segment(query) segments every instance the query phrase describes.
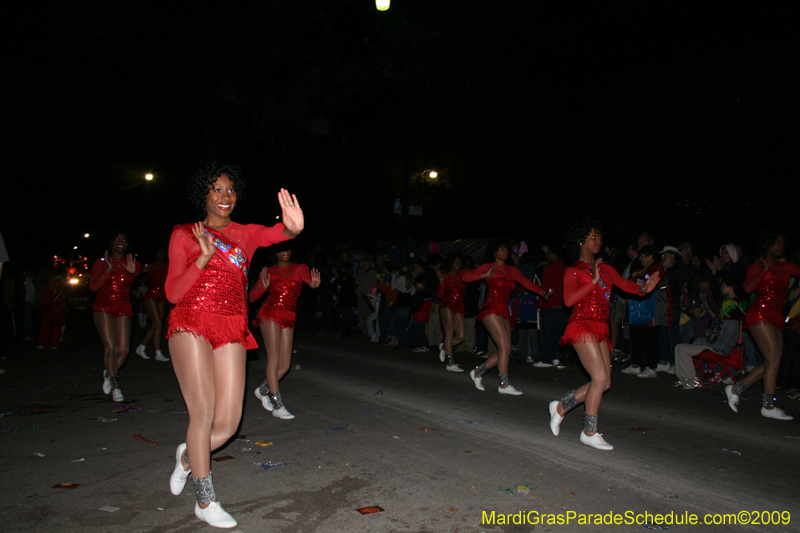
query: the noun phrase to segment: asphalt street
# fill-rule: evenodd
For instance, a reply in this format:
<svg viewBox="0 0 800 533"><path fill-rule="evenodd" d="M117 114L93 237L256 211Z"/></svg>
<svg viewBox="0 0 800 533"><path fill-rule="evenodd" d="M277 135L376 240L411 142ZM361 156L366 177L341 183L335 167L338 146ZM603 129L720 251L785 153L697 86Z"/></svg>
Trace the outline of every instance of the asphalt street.
<svg viewBox="0 0 800 533"><path fill-rule="evenodd" d="M598 427L616 450L601 452L579 442L583 407L567 415L558 438L549 432L547 404L587 381L578 365L541 370L512 360L509 379L525 395L518 397L497 394L497 371L485 377L486 392L477 391L466 373L446 373L435 351L425 354L386 348L361 339L339 339L298 331L292 369L281 384L282 396L296 420L280 421L264 410L252 392L265 376L265 354L249 359L244 413L238 437L214 454L213 471L218 498L239 523L234 532L493 532L648 531L656 514L673 516L746 513L748 521L782 520L779 525L669 525L670 531L800 531L797 478L800 467L800 422L770 421L759 416L760 384L744 394L738 415L727 408L721 389L684 391L672 388L673 375L641 380L613 369L612 388L604 397ZM6 374L0 376L0 507L3 532L183 532L215 530L194 518L192 484L178 497L167 488L176 446L184 440L188 416L170 364L132 355L119 375L125 401L118 404L102 393L102 349L88 314L71 316L64 348L54 351L36 350L32 341L7 344ZM615 516L635 523L582 525L577 522L582 514ZM779 406L800 419L800 403L779 395ZM569 523L536 524L544 513L569 518ZM463 353L458 357L467 369L482 360ZM362 515L357 508L379 506L381 511ZM143 334L135 327L134 342Z"/></svg>

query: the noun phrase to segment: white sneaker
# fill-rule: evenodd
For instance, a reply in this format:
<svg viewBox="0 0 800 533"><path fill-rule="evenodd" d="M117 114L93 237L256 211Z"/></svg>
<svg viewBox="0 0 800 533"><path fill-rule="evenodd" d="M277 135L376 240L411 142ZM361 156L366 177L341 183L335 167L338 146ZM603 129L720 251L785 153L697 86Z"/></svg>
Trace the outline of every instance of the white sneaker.
<svg viewBox="0 0 800 533"><path fill-rule="evenodd" d="M106 394L110 394L111 392L111 384L110 379L107 375L107 371L105 369L103 372L103 382L102 389L105 395Z"/></svg>
<svg viewBox="0 0 800 533"><path fill-rule="evenodd" d="M557 366L560 365L560 360L558 359L553 359L552 364L553 366Z"/></svg>
<svg viewBox="0 0 800 533"><path fill-rule="evenodd" d="M558 412L557 407L560 401L553 401L549 403L550 423L550 428L554 436L558 436L560 432L560 425L563 420L563 416L559 415Z"/></svg>
<svg viewBox="0 0 800 533"><path fill-rule="evenodd" d="M670 365L670 368L665 372L669 375L674 375L676 374L674 366Z"/></svg>
<svg viewBox="0 0 800 533"><path fill-rule="evenodd" d="M637 375L641 372L640 368L634 365L630 365L621 371L621 373L626 374L633 375Z"/></svg>
<svg viewBox="0 0 800 533"><path fill-rule="evenodd" d="M605 441L600 433L596 433L592 436L587 436L582 430L580 436L580 441L585 444L599 450L609 451L614 449L612 445L611 445Z"/></svg>
<svg viewBox="0 0 800 533"><path fill-rule="evenodd" d="M39 349L43 350L45 349L43 345L39 345L35 347L37 348L35 349Z"/></svg>
<svg viewBox="0 0 800 533"><path fill-rule="evenodd" d="M182 458L186 450L186 443L181 443L176 450L176 465L170 477L170 489L173 495L180 495L184 489L188 476L191 472L191 468L185 471L182 466Z"/></svg>
<svg viewBox="0 0 800 533"><path fill-rule="evenodd" d="M144 359L150 359L150 357L146 354L146 350L145 346L140 344L137 348L136 347L135 353L139 355Z"/></svg>
<svg viewBox="0 0 800 533"><path fill-rule="evenodd" d="M116 388L111 391L112 393L112 398L114 402L120 402L124 401L124 397L119 388Z"/></svg>
<svg viewBox="0 0 800 533"><path fill-rule="evenodd" d="M170 358L166 357L160 350L156 350L156 355L154 360L162 362L166 362L170 361Z"/></svg>
<svg viewBox="0 0 800 533"><path fill-rule="evenodd" d="M446 354L443 345L443 343L440 343L439 346L439 356L440 362L445 362Z"/></svg>
<svg viewBox="0 0 800 533"><path fill-rule="evenodd" d="M670 363L666 362L668 363L658 363L655 370L657 372L668 372L671 366Z"/></svg>
<svg viewBox="0 0 800 533"><path fill-rule="evenodd" d="M271 410L274 417L286 420L294 419L296 416L289 412L284 406L280 408Z"/></svg>
<svg viewBox="0 0 800 533"><path fill-rule="evenodd" d="M199 503L196 503L195 510L196 517L214 527L223 528L233 528L239 523L228 513L224 510L219 502L212 502L208 507L204 509L199 506Z"/></svg>
<svg viewBox="0 0 800 533"><path fill-rule="evenodd" d="M476 376L475 371L476 370L472 370L469 374L470 377L473 381L475 386L478 390L482 391L486 390L482 384L482 377L480 377Z"/></svg>
<svg viewBox="0 0 800 533"><path fill-rule="evenodd" d="M695 379L692 380L682 384L681 388L685 390L690 390L698 388L701 386L699 382Z"/></svg>
<svg viewBox="0 0 800 533"><path fill-rule="evenodd" d="M638 378L656 378L658 373L654 370L649 368L650 367L645 367L645 369L639 373L637 375Z"/></svg>
<svg viewBox="0 0 800 533"><path fill-rule="evenodd" d="M762 407L761 410L761 414L763 417L773 419L785 421L789 421L795 418L791 416L786 414L781 408L775 407L773 409L769 409Z"/></svg>
<svg viewBox="0 0 800 533"><path fill-rule="evenodd" d="M744 367L745 374L746 373L748 373L752 371L755 367L754 365L749 365L749 364Z"/></svg>
<svg viewBox="0 0 800 533"><path fill-rule="evenodd" d="M453 364L455 365L448 365L446 366L446 370L452 372L461 372L465 371L457 364Z"/></svg>
<svg viewBox="0 0 800 533"><path fill-rule="evenodd" d="M539 368L549 368L554 366L553 364L547 363L540 361L533 363L533 365L534 367Z"/></svg>
<svg viewBox="0 0 800 533"><path fill-rule="evenodd" d="M509 384L504 388L499 386L497 391L501 394L512 395L516 396L524 394L523 393L523 392L518 390L511 385Z"/></svg>
<svg viewBox="0 0 800 533"><path fill-rule="evenodd" d="M260 386L255 389L255 395L262 403L263 408L268 411L273 411L273 405L268 395L263 396L260 392Z"/></svg>
<svg viewBox="0 0 800 533"><path fill-rule="evenodd" d="M727 399L727 402L729 406L733 411L738 413L739 396L731 391L733 387L729 385L724 388Z"/></svg>

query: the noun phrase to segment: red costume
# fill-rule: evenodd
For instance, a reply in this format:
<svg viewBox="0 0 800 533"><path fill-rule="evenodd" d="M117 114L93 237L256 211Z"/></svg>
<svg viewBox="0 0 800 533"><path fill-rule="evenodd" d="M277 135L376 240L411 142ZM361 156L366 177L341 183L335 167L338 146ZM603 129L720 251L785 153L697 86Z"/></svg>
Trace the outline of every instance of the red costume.
<svg viewBox="0 0 800 533"><path fill-rule="evenodd" d="M53 279L44 286L41 305L41 325L39 339L39 345L46 349L54 348L58 348L60 343L61 331L66 311L66 292L67 286L63 279Z"/></svg>
<svg viewBox="0 0 800 533"><path fill-rule="evenodd" d="M249 258L258 247L266 247L289 239L283 234L284 226L281 222L271 227L252 224L243 225L232 222L223 231L217 232L206 227L207 234L214 236L216 252L204 269L200 270L195 263L200 254L200 248L192 232L192 223L175 227L171 238L169 248L169 268L165 286L166 295L169 301L176 304L169 316L167 338L179 332L187 332L205 339L215 349L230 343L239 343L249 348L258 346L247 328L246 315L246 289Z"/></svg>
<svg viewBox="0 0 800 533"><path fill-rule="evenodd" d="M639 285L620 276L614 268L603 263L599 266L600 272L600 279L596 285L592 284L593 274L591 266L579 260L566 269L564 276L564 299L565 303L578 299L569 318L566 330L560 342L561 346L590 342L601 342L606 341L611 350L608 325L610 309L609 302L611 291L616 284L623 292L638 293Z"/></svg>
<svg viewBox="0 0 800 533"><path fill-rule="evenodd" d="M114 265L111 272L107 272L107 264L104 258L98 258L93 265L91 273L90 289L94 292L99 292L93 305L93 312L106 312L116 317L123 316L133 316L130 300L130 290L135 277L141 273L141 265L139 261L135 261L135 272L131 275L125 268L127 259L111 259Z"/></svg>
<svg viewBox="0 0 800 533"><path fill-rule="evenodd" d="M161 302L166 301L166 295L164 290L164 286L168 271L169 263L153 263L146 266L148 278L148 290L143 297L143 299L152 299Z"/></svg>
<svg viewBox="0 0 800 533"><path fill-rule="evenodd" d="M746 315L746 323L748 327L763 323L773 323L778 330L784 330L783 305L786 299L790 276L800 277L800 267L788 262L784 261L770 266L769 270L764 269L760 262L753 263L747 270L744 288L747 293L756 292L755 298Z"/></svg>
<svg viewBox="0 0 800 533"><path fill-rule="evenodd" d="M440 305L440 309L450 309L455 313L465 314L464 300L464 296L466 288L466 284L462 281L462 273L456 274L448 274L444 275L444 280L439 286L437 293L438 298L442 300Z"/></svg>
<svg viewBox="0 0 800 533"><path fill-rule="evenodd" d="M506 320L510 320L510 296L518 283L530 291L542 296L546 294L541 287L523 275L517 268L507 265L502 267L496 263L486 263L463 274L461 278L464 282L471 282L480 280L483 273L487 272L496 264L497 268L491 277L486 278L487 286L487 294L483 305L476 319L481 320L491 314L498 315Z"/></svg>
<svg viewBox="0 0 800 533"><path fill-rule="evenodd" d="M297 303L301 293L303 281L310 286L311 276L308 266L304 264L293 264L287 267L279 267L275 265L267 269L270 276L269 295L259 310L256 322L259 324L263 321L272 321L280 325L282 329L295 329ZM250 293L250 301L255 302L262 296L266 290L259 279Z"/></svg>

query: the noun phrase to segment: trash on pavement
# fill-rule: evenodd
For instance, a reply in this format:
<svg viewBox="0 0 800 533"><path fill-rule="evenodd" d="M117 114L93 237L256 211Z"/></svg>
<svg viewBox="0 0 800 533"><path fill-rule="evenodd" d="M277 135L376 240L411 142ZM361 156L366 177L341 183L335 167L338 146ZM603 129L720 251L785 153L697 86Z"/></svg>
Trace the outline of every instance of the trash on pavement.
<svg viewBox="0 0 800 533"><path fill-rule="evenodd" d="M104 506L98 509L98 510L107 512L111 513L112 512L118 511L119 509L118 507L108 506Z"/></svg>
<svg viewBox="0 0 800 533"><path fill-rule="evenodd" d="M149 439L145 438L140 434L136 434L132 435L132 437L137 440L139 440L143 442L155 444L159 444L158 443L157 441L153 441Z"/></svg>
<svg viewBox="0 0 800 533"><path fill-rule="evenodd" d="M79 486L79 484L71 483L62 483L54 486L51 488L66 489L73 489Z"/></svg>
<svg viewBox="0 0 800 533"><path fill-rule="evenodd" d="M370 514L384 511L384 509L378 506L369 506L365 507L355 509L362 515L366 514Z"/></svg>

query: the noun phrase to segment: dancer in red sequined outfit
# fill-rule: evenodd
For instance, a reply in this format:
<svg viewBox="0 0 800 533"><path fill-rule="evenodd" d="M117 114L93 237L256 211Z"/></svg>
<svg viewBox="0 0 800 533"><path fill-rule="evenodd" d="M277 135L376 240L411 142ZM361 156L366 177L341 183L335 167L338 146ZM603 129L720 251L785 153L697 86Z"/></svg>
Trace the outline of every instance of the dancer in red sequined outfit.
<svg viewBox="0 0 800 533"><path fill-rule="evenodd" d="M116 233L111 243L111 254L105 250L103 258L98 258L93 265L91 273L90 289L98 294L93 305L94 321L104 347L104 370L103 393L112 395L112 399L118 403L124 400L119 385L118 369L124 364L130 350L131 319L133 313L130 301L130 290L135 277L141 273L141 264L130 254L126 254L128 243L125 233Z"/></svg>
<svg viewBox="0 0 800 533"><path fill-rule="evenodd" d="M293 238L304 229L304 217L296 197L281 189L278 196L283 222L271 227L236 224L231 219L231 213L244 192L244 182L236 167L218 166L212 163L192 179L189 190L192 201L207 214L202 222L175 227L169 246L169 269L165 287L167 298L176 305L169 318L167 335L173 365L189 414L186 442L177 448L175 468L169 480L172 494L180 494L191 471L197 500L195 516L216 527L234 527L237 523L221 506L216 497L211 479L210 453L224 444L235 432L241 419L245 380L246 348L257 347L247 327L246 308L247 270L250 258L256 249Z"/></svg>
<svg viewBox="0 0 800 533"><path fill-rule="evenodd" d="M445 336L444 341L440 346L440 362L446 362L446 370L453 372L463 372L462 368L455 363L453 353L454 347L465 341L465 318L464 295L467 285L461 280L463 263L460 255L452 254L446 258L443 270L436 271L440 282L437 297L442 300L439 309L444 329Z"/></svg>
<svg viewBox="0 0 800 533"><path fill-rule="evenodd" d="M765 417L780 420L793 420L792 416L788 415L781 409L775 406L775 386L783 348L783 333L784 325L783 306L786 299L790 277L800 277L800 267L784 260L785 244L785 235L765 232L761 238L762 253L758 261L750 266L747 270L744 288L747 293L756 292L755 298L746 315L746 324L764 358L764 362L756 367L742 380L731 386L725 388L729 406L734 412L738 412L739 396L750 386L763 379L763 389L761 414Z"/></svg>
<svg viewBox="0 0 800 533"><path fill-rule="evenodd" d="M250 301L255 302L269 289L269 294L259 311L257 321L265 342L267 357L266 380L254 392L266 410L271 411L274 417L286 420L295 418L284 406L279 388L279 382L289 370L291 362L297 303L301 293L303 281L313 289L320 286L320 273L317 269L309 270L308 265L291 263L291 249L276 253L277 264L269 268L263 267L259 280L250 292Z"/></svg>
<svg viewBox="0 0 800 533"><path fill-rule="evenodd" d="M482 376L490 369L497 365L500 376L498 393L521 396L522 392L508 384L508 361L511 346L510 317L510 297L517 283L545 298L549 298L549 293L544 292L539 285L528 279L517 268L505 264L509 254L509 246L503 241L491 241L487 247L487 254L493 256L494 261L486 263L462 275L462 280L467 283L486 278L487 294L483 305L476 318L483 321L497 347L497 352L491 355L486 362L470 372L470 376L478 390L485 390L482 384Z"/></svg>
<svg viewBox="0 0 800 533"><path fill-rule="evenodd" d="M610 388L611 348L609 337L609 300L611 291L615 285L625 292L643 295L653 291L661 277L657 272L641 286L625 279L597 256L602 246L602 234L600 222L595 221L582 221L574 223L567 235L565 251L580 258L566 270L564 276L564 304L574 308L560 344L574 347L584 367L590 375L592 381L571 392L559 401L554 401L549 404L551 432L558 437L564 414L581 403L585 402L584 428L580 436L580 442L601 450L612 450L613 446L607 443L597 431L597 418L603 393Z"/></svg>
<svg viewBox="0 0 800 533"><path fill-rule="evenodd" d="M159 247L156 253L156 261L146 265L144 271L147 276L148 290L143 297L144 308L150 319L150 327L135 352L145 359L150 359L145 350L148 343L152 340L155 348L155 360L165 362L170 360L161 351L162 330L163 322L166 309L166 298L164 287L168 271L168 264L165 260L166 254L163 248Z"/></svg>

